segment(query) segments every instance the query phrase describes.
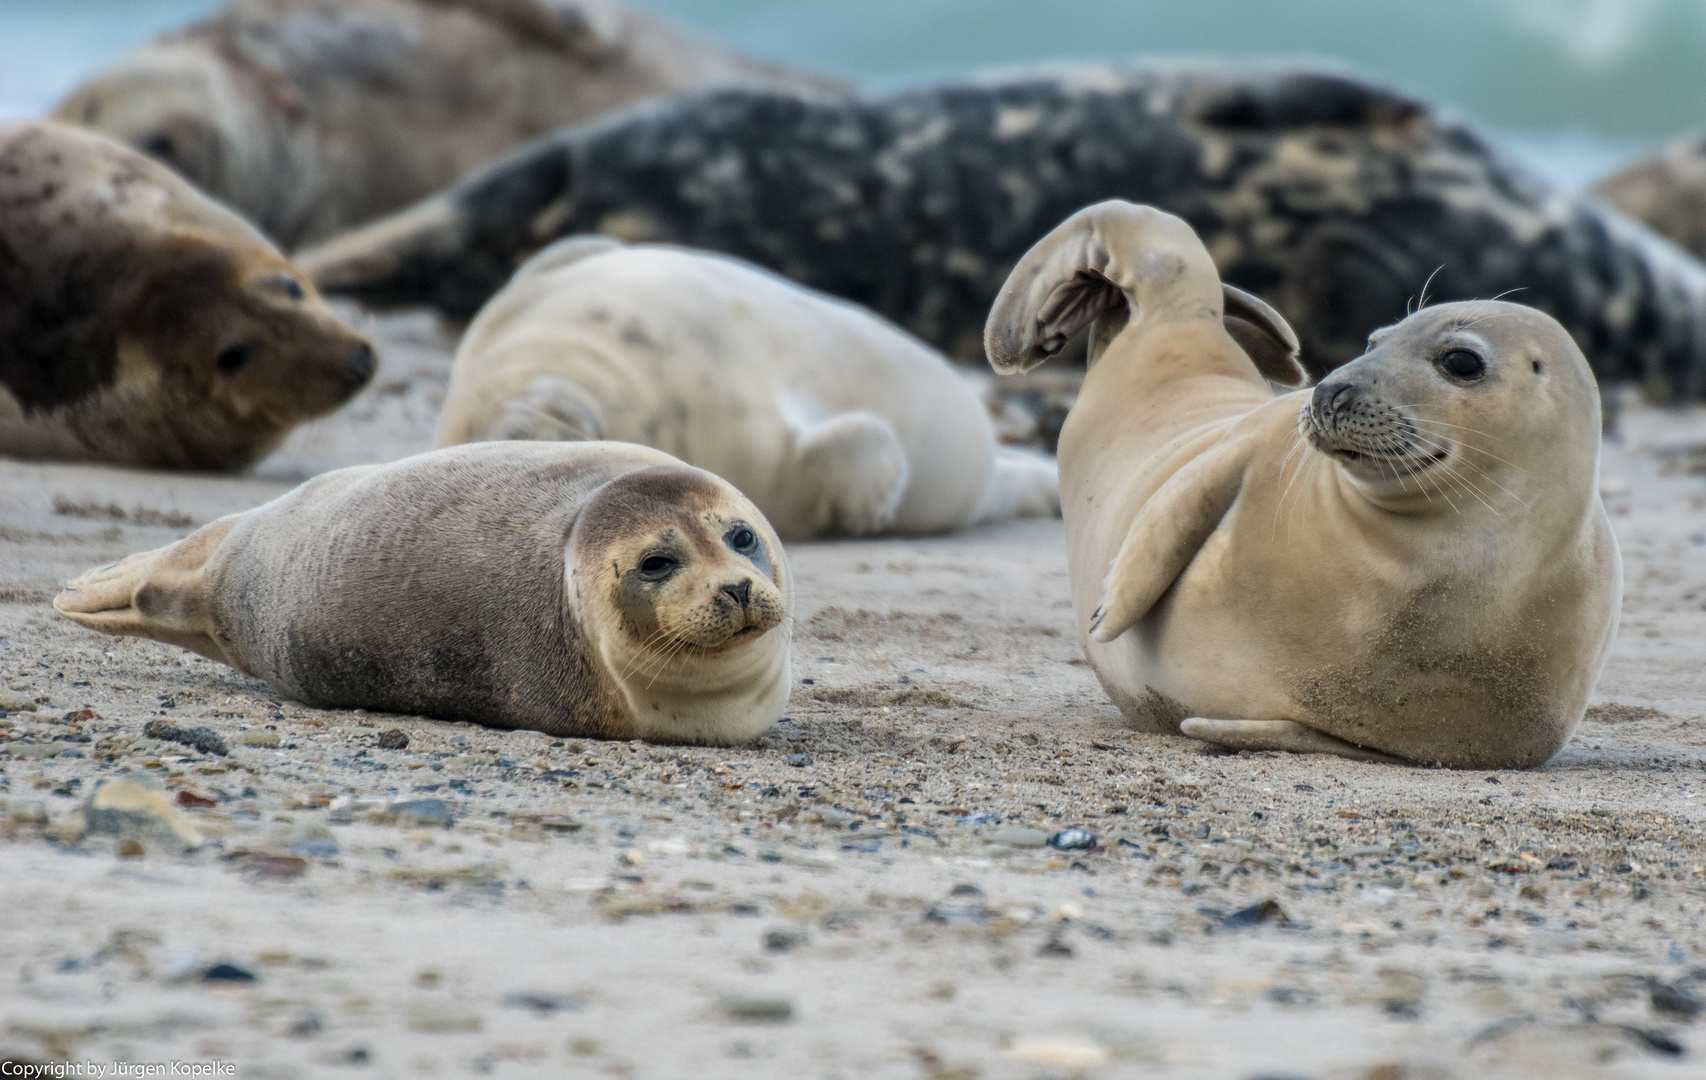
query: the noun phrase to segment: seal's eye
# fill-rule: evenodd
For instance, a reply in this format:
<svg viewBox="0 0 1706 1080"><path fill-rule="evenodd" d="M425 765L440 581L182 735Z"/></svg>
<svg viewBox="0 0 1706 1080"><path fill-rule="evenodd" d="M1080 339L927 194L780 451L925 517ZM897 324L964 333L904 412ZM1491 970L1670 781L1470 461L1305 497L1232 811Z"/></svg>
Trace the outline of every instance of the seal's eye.
<svg viewBox="0 0 1706 1080"><path fill-rule="evenodd" d="M1459 379L1470 380L1478 379L1485 374L1485 362L1475 353L1465 349L1453 349L1438 359L1438 365L1450 375Z"/></svg>
<svg viewBox="0 0 1706 1080"><path fill-rule="evenodd" d="M253 358L253 347L247 343L238 342L221 349L216 358L216 367L221 374L228 376L235 375L250 363Z"/></svg>
<svg viewBox="0 0 1706 1080"><path fill-rule="evenodd" d="M676 558L667 554L655 553L645 557L640 563L639 572L642 578L649 580L660 580L668 576L677 568L678 562Z"/></svg>
<svg viewBox="0 0 1706 1080"><path fill-rule="evenodd" d="M725 541L736 551L743 554L750 554L758 547L758 538L751 528L744 526L738 526L725 536Z"/></svg>

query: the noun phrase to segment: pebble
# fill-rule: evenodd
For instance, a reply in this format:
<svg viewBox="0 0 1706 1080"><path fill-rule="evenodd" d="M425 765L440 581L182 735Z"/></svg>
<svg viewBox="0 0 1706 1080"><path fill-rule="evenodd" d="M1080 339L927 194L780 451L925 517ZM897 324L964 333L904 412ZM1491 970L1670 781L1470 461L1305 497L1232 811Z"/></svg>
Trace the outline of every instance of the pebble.
<svg viewBox="0 0 1706 1080"><path fill-rule="evenodd" d="M390 809L396 815L399 825L428 826L441 826L448 827L452 819L452 812L447 803L439 799L423 799L394 803Z"/></svg>
<svg viewBox="0 0 1706 1080"><path fill-rule="evenodd" d="M1703 1008L1701 1000L1678 985L1658 985L1651 990L1650 999L1652 1007L1656 1012L1691 1021Z"/></svg>
<svg viewBox="0 0 1706 1080"><path fill-rule="evenodd" d="M763 937L763 943L766 950L771 952L784 953L806 944L808 940L805 934L795 930L778 928L767 931Z"/></svg>
<svg viewBox="0 0 1706 1080"><path fill-rule="evenodd" d="M578 1011L583 1007L579 998L569 995L554 994L525 991L513 991L504 994L500 1000L501 1007L529 1009L541 1015L549 1015L557 1012Z"/></svg>
<svg viewBox="0 0 1706 1080"><path fill-rule="evenodd" d="M1279 926L1289 925L1290 921L1277 901L1270 898L1260 903L1234 912L1226 916L1220 924L1223 929L1235 929L1267 924Z"/></svg>
<svg viewBox="0 0 1706 1080"><path fill-rule="evenodd" d="M1055 833L1048 837L1047 845L1058 850L1089 850L1097 846L1097 837L1089 831L1081 828L1069 828Z"/></svg>
<svg viewBox="0 0 1706 1080"><path fill-rule="evenodd" d="M4 749L15 758L38 761L48 759L59 755L66 748L61 744L26 742L12 742L5 745Z"/></svg>
<svg viewBox="0 0 1706 1080"><path fill-rule="evenodd" d="M251 747L266 748L276 748L280 746L282 740L276 731L261 729L253 729L241 733L236 740L239 745Z"/></svg>
<svg viewBox="0 0 1706 1080"><path fill-rule="evenodd" d="M201 978L203 982L253 983L259 980L253 972L234 964L227 962L214 965L203 972Z"/></svg>
<svg viewBox="0 0 1706 1080"><path fill-rule="evenodd" d="M479 1014L451 1006L431 1004L422 1004L409 1009L407 1013L407 1024L410 1030L419 1033L470 1033L482 1030L484 1021Z"/></svg>
<svg viewBox="0 0 1706 1080"><path fill-rule="evenodd" d="M1034 1064L1080 1069L1099 1068L1109 1063L1110 1055L1107 1049L1094 1043L1057 1039L1017 1039L1006 1053L1006 1059Z"/></svg>
<svg viewBox="0 0 1706 1080"><path fill-rule="evenodd" d="M201 838L195 826L165 792L135 779L120 777L101 781L91 794L84 807L85 824L89 832L140 840L153 837L186 849L200 846Z"/></svg>
<svg viewBox="0 0 1706 1080"><path fill-rule="evenodd" d="M987 838L993 842L1016 848L1041 848L1049 841L1049 834L1039 829L1010 825L998 828L987 834Z"/></svg>
<svg viewBox="0 0 1706 1080"><path fill-rule="evenodd" d="M791 1000L786 998L746 997L729 997L721 1001L721 1009L728 1019L744 1022L785 1022L793 1017L793 1006Z"/></svg>
<svg viewBox="0 0 1706 1080"><path fill-rule="evenodd" d="M380 733L377 739L377 746L382 749L399 750L407 748L409 744L409 739L406 733L400 729L395 728Z"/></svg>
<svg viewBox="0 0 1706 1080"><path fill-rule="evenodd" d="M30 697L19 693L0 691L0 709L8 713L27 712L33 712L37 707L37 703Z"/></svg>
<svg viewBox="0 0 1706 1080"><path fill-rule="evenodd" d="M143 733L145 737L189 746L202 752L224 756L228 754L228 749L222 738L210 727L181 728L164 721L150 721L144 726Z"/></svg>
<svg viewBox="0 0 1706 1080"><path fill-rule="evenodd" d="M19 824L29 826L46 826L49 822L49 815L44 803L37 800L13 800L8 806L8 817Z"/></svg>

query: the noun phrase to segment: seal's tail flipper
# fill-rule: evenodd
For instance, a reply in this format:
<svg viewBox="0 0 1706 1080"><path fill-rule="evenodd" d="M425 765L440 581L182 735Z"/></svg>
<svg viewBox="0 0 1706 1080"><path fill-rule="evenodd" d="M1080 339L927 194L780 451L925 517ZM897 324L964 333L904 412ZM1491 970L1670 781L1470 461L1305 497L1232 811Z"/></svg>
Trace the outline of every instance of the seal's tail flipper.
<svg viewBox="0 0 1706 1080"><path fill-rule="evenodd" d="M240 517L230 516L211 523L182 541L165 548L133 555L107 566L92 570L71 581L52 603L57 612L83 626L109 634L144 637L175 644L228 664L232 662L215 637L204 572L207 561Z"/></svg>
<svg viewBox="0 0 1706 1080"><path fill-rule="evenodd" d="M1359 761L1394 764L1406 764L1402 759L1361 747L1293 721L1216 720L1192 717L1181 722L1181 731L1186 735L1235 750L1328 754Z"/></svg>
<svg viewBox="0 0 1706 1080"><path fill-rule="evenodd" d="M1020 518L1059 516L1060 511L1059 477L1056 462L1042 455L998 446L989 480L968 524L975 525Z"/></svg>

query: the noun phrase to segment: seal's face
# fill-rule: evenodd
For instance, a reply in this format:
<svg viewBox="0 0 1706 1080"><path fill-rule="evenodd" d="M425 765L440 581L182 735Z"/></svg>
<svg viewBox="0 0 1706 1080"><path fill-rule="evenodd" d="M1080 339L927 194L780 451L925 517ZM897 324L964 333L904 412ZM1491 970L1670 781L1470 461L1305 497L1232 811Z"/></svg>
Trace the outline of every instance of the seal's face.
<svg viewBox="0 0 1706 1080"><path fill-rule="evenodd" d="M655 467L628 474L614 481L590 502L576 531L582 542L577 561L605 588L621 632L632 648L652 659L687 654L702 656L737 650L762 638L785 619L786 607L780 545L762 515L741 495L702 472L685 468Z"/></svg>
<svg viewBox="0 0 1706 1080"><path fill-rule="evenodd" d="M1597 447L1598 400L1592 376L1577 346L1554 320L1533 309L1500 302L1464 302L1428 308L1371 336L1365 356L1334 371L1317 385L1300 410L1299 426L1312 448L1330 457L1365 494L1384 499L1416 498L1460 510L1478 503L1497 512L1513 500L1538 461L1565 467L1579 466L1580 446Z"/></svg>
<svg viewBox="0 0 1706 1080"><path fill-rule="evenodd" d="M349 399L371 378L377 362L369 342L343 325L297 269L269 251L183 238L171 241L150 262L153 269L119 326L120 363L146 368L172 398L194 404L182 424L284 431L301 421L329 412Z"/></svg>

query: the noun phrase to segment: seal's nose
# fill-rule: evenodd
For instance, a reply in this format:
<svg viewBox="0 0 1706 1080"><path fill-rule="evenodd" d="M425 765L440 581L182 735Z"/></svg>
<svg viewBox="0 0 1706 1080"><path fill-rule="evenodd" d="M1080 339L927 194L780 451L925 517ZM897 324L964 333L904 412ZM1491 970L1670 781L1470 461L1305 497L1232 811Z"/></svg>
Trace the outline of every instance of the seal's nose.
<svg viewBox="0 0 1706 1080"><path fill-rule="evenodd" d="M744 579L737 584L724 584L719 591L733 600L739 608L744 610L748 604L751 588L751 580Z"/></svg>
<svg viewBox="0 0 1706 1080"><path fill-rule="evenodd" d="M1349 396L1352 386L1349 382L1324 382L1317 385L1312 395L1311 408L1318 422L1326 423L1335 418L1337 413L1350 404L1351 400Z"/></svg>
<svg viewBox="0 0 1706 1080"><path fill-rule="evenodd" d="M371 345L363 341L343 359L341 374L346 384L352 392L367 383L376 369L376 355Z"/></svg>

